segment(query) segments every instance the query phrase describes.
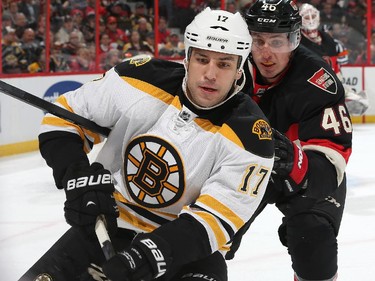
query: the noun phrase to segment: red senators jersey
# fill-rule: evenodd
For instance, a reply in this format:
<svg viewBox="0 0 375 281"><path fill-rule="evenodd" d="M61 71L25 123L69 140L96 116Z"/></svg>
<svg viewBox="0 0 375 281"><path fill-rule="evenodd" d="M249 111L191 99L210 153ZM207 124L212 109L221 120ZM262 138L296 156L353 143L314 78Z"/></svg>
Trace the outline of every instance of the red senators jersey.
<svg viewBox="0 0 375 281"><path fill-rule="evenodd" d="M341 183L348 160L351 153L352 125L348 111L345 105L345 95L343 86L331 68L313 53L300 45L294 53L287 70L279 82L271 85L264 84L256 67L249 63L252 72L253 80L248 82L254 84L246 86L250 89L250 94L258 103L270 122L271 126L284 133L293 141L298 141L305 151L312 151L325 155L335 168L337 175L337 185ZM309 174L314 175L314 164L309 162Z"/></svg>
<svg viewBox="0 0 375 281"><path fill-rule="evenodd" d="M117 191L116 197L120 211L119 226L141 232L150 232L173 221L187 218L206 233L197 240L206 241L212 252L226 248L228 242L252 215L257 208L264 194L273 165L273 147L272 132L267 119L253 100L247 95L239 93L217 108L206 110L197 110L186 98L182 88L185 72L182 64L143 57L126 61L105 73L103 77L85 84L80 88L62 95L57 101L58 105L89 119L104 127L111 128L111 132L96 159L112 172ZM100 136L54 116L47 114L43 120L40 137L42 154L53 169L57 185L59 185L59 177L66 168L62 163L78 161L81 156L66 160L72 152L73 140L89 151L93 144L102 140ZM179 241L178 233L187 233L185 228L173 234L173 241ZM60 138L67 139L59 145L55 145ZM82 154L75 147L76 155ZM60 161L54 160L60 157Z"/></svg>

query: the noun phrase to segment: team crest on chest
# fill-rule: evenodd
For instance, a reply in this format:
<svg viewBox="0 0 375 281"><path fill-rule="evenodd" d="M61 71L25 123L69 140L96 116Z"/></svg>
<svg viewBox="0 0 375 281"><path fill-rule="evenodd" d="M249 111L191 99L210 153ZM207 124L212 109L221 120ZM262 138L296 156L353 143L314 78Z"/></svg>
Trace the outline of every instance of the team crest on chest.
<svg viewBox="0 0 375 281"><path fill-rule="evenodd" d="M136 203L149 208L160 208L170 206L180 199L184 191L184 185L185 179L183 166L181 158L177 151L171 144L164 140L154 136L142 136L132 140L127 147L124 156L124 177L129 194Z"/></svg>

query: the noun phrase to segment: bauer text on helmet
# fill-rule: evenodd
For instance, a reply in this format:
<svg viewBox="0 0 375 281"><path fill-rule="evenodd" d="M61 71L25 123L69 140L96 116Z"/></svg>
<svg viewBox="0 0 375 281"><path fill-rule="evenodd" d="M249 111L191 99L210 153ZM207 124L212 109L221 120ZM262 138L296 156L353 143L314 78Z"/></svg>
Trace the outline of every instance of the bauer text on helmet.
<svg viewBox="0 0 375 281"><path fill-rule="evenodd" d="M191 47L240 56L241 60L239 67L241 70L251 50L252 39L250 35L245 21L238 11L235 15L227 11L219 10L211 10L208 6L206 9L197 15L191 23L187 26L184 38L186 58L189 58L189 50Z"/></svg>

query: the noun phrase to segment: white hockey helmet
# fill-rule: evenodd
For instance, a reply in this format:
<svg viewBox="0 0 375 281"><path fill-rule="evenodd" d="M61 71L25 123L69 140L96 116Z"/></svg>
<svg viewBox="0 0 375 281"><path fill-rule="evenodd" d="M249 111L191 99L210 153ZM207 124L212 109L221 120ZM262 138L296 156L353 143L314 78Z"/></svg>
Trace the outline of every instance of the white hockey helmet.
<svg viewBox="0 0 375 281"><path fill-rule="evenodd" d="M191 47L212 51L240 56L242 58L238 69L242 69L245 62L250 53L252 41L246 22L239 12L234 14L223 10L212 10L208 7L195 17L193 21L186 27L184 39L186 59L189 59L189 51Z"/></svg>
<svg viewBox="0 0 375 281"><path fill-rule="evenodd" d="M302 29L307 30L317 30L320 24L320 12L312 5L307 3L303 3L300 8L300 12L299 12L302 18Z"/></svg>

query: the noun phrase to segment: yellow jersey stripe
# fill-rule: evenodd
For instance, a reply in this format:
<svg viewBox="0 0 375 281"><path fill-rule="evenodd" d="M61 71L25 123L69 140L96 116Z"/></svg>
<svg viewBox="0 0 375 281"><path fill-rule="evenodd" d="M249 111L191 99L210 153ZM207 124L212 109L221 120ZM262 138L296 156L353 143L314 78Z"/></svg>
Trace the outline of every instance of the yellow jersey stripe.
<svg viewBox="0 0 375 281"><path fill-rule="evenodd" d="M194 214L198 215L200 217L209 225L213 232L215 236L217 243L219 249L223 247L227 242L227 239L221 227L221 225L217 219L216 217L209 213L201 211L194 211Z"/></svg>
<svg viewBox="0 0 375 281"><path fill-rule="evenodd" d="M241 228L244 224L245 222L236 214L229 208L225 205L223 204L219 201L212 197L208 195L201 195L197 200L197 202L199 202L208 207L214 210L230 221L237 229L237 230Z"/></svg>
<svg viewBox="0 0 375 281"><path fill-rule="evenodd" d="M139 219L138 216L132 214L127 210L119 206L120 218L126 222L141 230L145 232L150 232L157 228L157 226L155 226L144 221Z"/></svg>
<svg viewBox="0 0 375 281"><path fill-rule="evenodd" d="M151 84L145 82L141 80L133 78L123 76L122 79L134 87L144 92L149 94L154 97L168 104L172 104L171 103L174 98L174 96L163 90Z"/></svg>
<svg viewBox="0 0 375 281"><path fill-rule="evenodd" d="M174 214L158 211L149 209L142 206L136 205L130 202L121 194L117 191L116 192L115 190L114 195L115 200L124 204L134 205L142 208L148 211L170 220L176 219L179 216Z"/></svg>

